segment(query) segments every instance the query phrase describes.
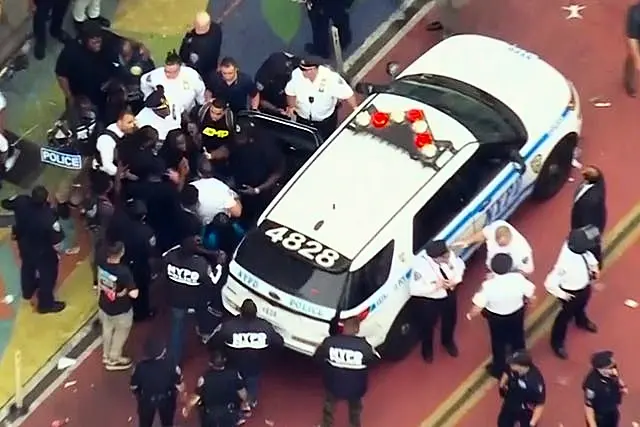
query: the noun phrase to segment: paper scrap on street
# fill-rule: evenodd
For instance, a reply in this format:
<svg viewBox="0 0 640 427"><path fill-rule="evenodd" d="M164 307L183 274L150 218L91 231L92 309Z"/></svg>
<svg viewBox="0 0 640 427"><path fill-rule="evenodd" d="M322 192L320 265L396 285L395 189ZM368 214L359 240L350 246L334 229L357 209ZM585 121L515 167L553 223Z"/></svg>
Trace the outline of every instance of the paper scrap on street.
<svg viewBox="0 0 640 427"><path fill-rule="evenodd" d="M58 360L57 367L59 370L63 370L75 365L76 361L77 360L65 357L62 357Z"/></svg>
<svg viewBox="0 0 640 427"><path fill-rule="evenodd" d="M578 161L578 160L574 158L571 163L572 167L576 168L577 169L581 169L583 167L582 163Z"/></svg>
<svg viewBox="0 0 640 427"><path fill-rule="evenodd" d="M271 420L267 419L266 420L265 418L264 423L267 425L271 427L275 426L275 422Z"/></svg>
<svg viewBox="0 0 640 427"><path fill-rule="evenodd" d="M77 384L77 381L75 380L73 381L69 381L64 384L64 387L65 389L73 386Z"/></svg>
<svg viewBox="0 0 640 427"><path fill-rule="evenodd" d="M639 304L637 301L630 299L628 299L624 301L625 306L626 306L630 308L636 308L640 305Z"/></svg>
<svg viewBox="0 0 640 427"><path fill-rule="evenodd" d="M13 303L15 301L15 297L13 295L7 294L2 300L3 303L8 305Z"/></svg>

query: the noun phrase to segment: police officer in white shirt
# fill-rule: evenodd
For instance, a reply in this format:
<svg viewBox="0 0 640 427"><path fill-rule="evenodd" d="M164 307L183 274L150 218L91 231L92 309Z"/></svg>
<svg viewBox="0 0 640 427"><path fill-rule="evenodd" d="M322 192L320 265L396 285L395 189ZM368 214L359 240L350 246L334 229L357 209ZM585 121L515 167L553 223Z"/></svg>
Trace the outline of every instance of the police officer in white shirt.
<svg viewBox="0 0 640 427"><path fill-rule="evenodd" d="M480 290L472 298L473 307L466 317L470 320L482 312L488 322L490 333L492 361L486 368L489 374L499 379L506 368L506 349L508 345L513 352L525 349L525 338L524 327L525 305L534 298L535 285L527 279L519 272L514 272L512 257L505 253L498 253L491 260L491 268L493 275L482 283Z"/></svg>
<svg viewBox="0 0 640 427"><path fill-rule="evenodd" d="M2 179L5 172L5 163L7 160L9 152L9 143L7 139L4 135L5 127L4 129L6 113L6 108L7 104L6 99L0 91L0 189L2 186Z"/></svg>
<svg viewBox="0 0 640 427"><path fill-rule="evenodd" d="M295 117L298 122L315 127L325 141L336 129L338 124L337 107L339 102L345 101L355 110L357 103L353 90L339 74L326 66L320 65L320 61L310 58L306 58L300 61L299 67L291 73L291 78L284 89L287 97L287 114L291 117Z"/></svg>
<svg viewBox="0 0 640 427"><path fill-rule="evenodd" d="M465 268L465 262L448 248L444 240L436 240L428 243L424 251L418 256L413 279L410 283L410 291L415 312L415 317L422 330L422 357L428 363L433 362L433 338L436 322L441 321L441 343L450 356L457 357L459 353L454 340L454 334L457 317L457 304L456 291L457 287L462 281Z"/></svg>
<svg viewBox="0 0 640 427"><path fill-rule="evenodd" d="M145 98L149 96L159 86L163 86L165 95L171 106L180 109L175 112L178 116L181 112L189 113L197 104L202 106L205 102L205 85L202 79L195 69L183 65L179 55L174 51L168 52L164 67L159 67L145 74L141 78L141 90Z"/></svg>
<svg viewBox="0 0 640 427"><path fill-rule="evenodd" d="M503 220L496 220L483 228L482 231L474 235L469 239L455 243L451 246L464 248L486 242L487 250L486 266L491 271L491 259L498 253L506 253L513 259L513 269L527 275L533 274L534 268L533 256L531 247L525 237L510 224Z"/></svg>
<svg viewBox="0 0 640 427"><path fill-rule="evenodd" d="M598 279L600 274L598 261L588 249L592 244L583 228L571 231L566 243L563 245L554 268L546 278L545 287L549 293L560 299L562 307L554 322L551 333L551 346L555 354L562 359L566 359L568 355L564 346L568 326L571 320L575 320L576 326L593 333L597 333L597 326L587 317L586 309L592 293L592 282Z"/></svg>
<svg viewBox="0 0 640 427"><path fill-rule="evenodd" d="M175 105L171 108L164 94L164 88L158 85L158 88L147 97L144 102L145 107L137 114L136 119L137 125L140 129L144 126L150 126L158 132L158 140L164 141L169 131L176 129L180 129L181 125L182 112L180 107Z"/></svg>
<svg viewBox="0 0 640 427"><path fill-rule="evenodd" d="M96 151L93 163L93 168L104 172L114 178L118 172L116 146L127 135L132 134L136 129L136 125L135 116L129 108L120 113L116 122L107 126L98 137L96 144ZM127 178L134 179L129 173Z"/></svg>

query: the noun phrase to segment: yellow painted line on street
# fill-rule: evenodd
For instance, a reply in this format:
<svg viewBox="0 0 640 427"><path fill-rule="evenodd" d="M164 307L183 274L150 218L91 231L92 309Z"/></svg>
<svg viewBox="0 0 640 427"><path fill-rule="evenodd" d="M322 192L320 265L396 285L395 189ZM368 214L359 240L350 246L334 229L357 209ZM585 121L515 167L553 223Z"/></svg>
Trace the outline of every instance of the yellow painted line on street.
<svg viewBox="0 0 640 427"><path fill-rule="evenodd" d="M495 380L486 373L484 366L491 361L488 356L435 410L421 423L419 427L454 427L482 398L495 384ZM628 248L640 238L640 203L638 203L605 235L604 251L605 255L603 274L615 263ZM532 347L540 338L546 334L551 325L556 313L555 298L548 295L526 319L527 347Z"/></svg>

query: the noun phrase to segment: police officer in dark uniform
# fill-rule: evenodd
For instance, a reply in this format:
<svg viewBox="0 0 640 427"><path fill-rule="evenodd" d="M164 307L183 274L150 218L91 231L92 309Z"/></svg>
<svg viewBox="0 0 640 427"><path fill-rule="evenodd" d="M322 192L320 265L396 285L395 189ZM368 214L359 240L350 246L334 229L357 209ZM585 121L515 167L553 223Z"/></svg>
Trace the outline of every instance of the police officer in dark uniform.
<svg viewBox="0 0 640 427"><path fill-rule="evenodd" d="M119 66L117 70L115 79L117 83L121 85L124 92L124 100L130 107L135 115L144 107L144 97L140 89L140 77L156 68L154 62L146 48L142 44L134 42L130 40L124 40L122 43L119 56Z"/></svg>
<svg viewBox="0 0 640 427"><path fill-rule="evenodd" d="M200 138L205 156L211 163L214 169L215 175L220 177L229 174L226 165L229 152L229 144L233 135L235 121L233 112L226 106L225 102L219 99L215 99L203 105L198 113L198 118L197 123L201 134Z"/></svg>
<svg viewBox="0 0 640 427"><path fill-rule="evenodd" d="M368 389L368 367L381 357L374 348L362 337L357 336L359 329L359 319L350 317L343 322L342 331L326 338L317 349L314 357L324 362L323 376L325 392L325 397L321 427L332 427L334 420L334 411L336 402L340 400L348 401L350 427L361 427L362 399Z"/></svg>
<svg viewBox="0 0 640 427"><path fill-rule="evenodd" d="M111 221L114 215L115 208L110 195L113 189L113 181L106 173L99 171L94 171L91 184L93 197L89 201L89 205L84 209L87 223L92 235L93 251L92 260L93 284L94 288L97 288L97 265L106 259L107 235Z"/></svg>
<svg viewBox="0 0 640 427"><path fill-rule="evenodd" d="M226 282L228 274L226 266L220 263L212 267L209 259L201 253L196 235L183 239L181 245L170 250L163 255L163 266L162 271L163 277L168 286L168 299L172 312L170 354L177 362L181 360L184 337L184 325L188 313L193 310L200 335L206 337L212 335L220 320L222 302L220 294L222 285Z"/></svg>
<svg viewBox="0 0 640 427"><path fill-rule="evenodd" d="M59 312L65 309L65 302L56 301L53 294L58 275L59 257L56 247L64 240L64 234L53 209L48 202L49 193L45 187L35 186L30 195L19 195L1 201L2 208L14 212L15 224L12 231L17 244L22 262L21 267L21 283L22 297L29 301L38 290L38 312L42 314Z"/></svg>
<svg viewBox="0 0 640 427"><path fill-rule="evenodd" d="M145 353L146 359L136 364L130 383L130 387L137 399L139 424L140 427L152 427L157 411L162 427L172 427L174 423L178 392L185 392L181 368L166 357L167 352L164 344L150 339L145 346Z"/></svg>
<svg viewBox="0 0 640 427"><path fill-rule="evenodd" d="M211 354L209 369L197 380L197 387L194 395L183 409L183 415L187 417L191 409L196 405L200 408L201 427L235 427L238 423L240 409L248 408L247 399L247 393L244 380L239 372L235 369L226 367L226 359L223 352L215 349Z"/></svg>
<svg viewBox="0 0 640 427"><path fill-rule="evenodd" d="M544 380L540 371L533 363L531 356L526 351L520 351L513 354L507 359L508 369L502 376L499 383L499 392L503 400L497 423L498 427L537 426L543 413L546 396L546 389Z"/></svg>
<svg viewBox="0 0 640 427"><path fill-rule="evenodd" d="M286 116L287 101L285 92L284 92L286 85L291 78L291 73L300 63L300 58L286 52L275 52L269 56L265 62L259 68L255 76L256 87L260 93L260 110L266 113L281 115Z"/></svg>
<svg viewBox="0 0 640 427"><path fill-rule="evenodd" d="M330 56L332 49L330 38L330 25L336 26L340 37L340 45L343 50L349 46L352 40L352 36L348 9L353 5L353 0L306 0L307 8L312 31L312 43L305 44L305 50L309 53L327 58Z"/></svg>
<svg viewBox="0 0 640 427"><path fill-rule="evenodd" d="M246 299L241 306L239 316L225 321L219 330L214 336L214 344L221 343L226 347L226 352L229 356L230 365L239 371L244 378L249 398L249 402L252 407L256 406L260 379L266 351L270 348L278 348L283 346L284 341L281 335L277 333L271 324L264 320L257 317L257 307L252 299Z"/></svg>
<svg viewBox="0 0 640 427"><path fill-rule="evenodd" d="M125 248L124 260L128 263L133 275L135 284L139 291L139 297L133 300L134 321L141 321L149 319L155 315L155 311L150 306L150 289L152 273L152 268L151 264L156 256L156 241L153 229L146 222L147 208L143 201L137 200L129 200L126 207L128 223L125 232L115 240L124 242Z"/></svg>
<svg viewBox="0 0 640 427"><path fill-rule="evenodd" d="M624 381L620 378L620 374L612 351L607 350L594 353L591 358L591 362L592 368L586 377L583 383L583 387L585 403L584 403L586 422L587 427L618 427L620 419L619 406L622 402L622 395L628 393L628 389Z"/></svg>

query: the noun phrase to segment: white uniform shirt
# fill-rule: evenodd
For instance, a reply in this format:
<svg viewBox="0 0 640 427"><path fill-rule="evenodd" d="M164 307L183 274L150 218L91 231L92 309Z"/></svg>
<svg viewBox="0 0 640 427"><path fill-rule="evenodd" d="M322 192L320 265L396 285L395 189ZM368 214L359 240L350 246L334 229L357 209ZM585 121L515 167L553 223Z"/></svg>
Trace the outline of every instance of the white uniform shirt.
<svg viewBox="0 0 640 427"><path fill-rule="evenodd" d="M317 122L322 121L330 117L334 112L338 101L348 99L354 95L353 90L341 76L329 68L324 66L319 66L317 75L314 81L305 78L300 69L295 69L292 73L290 81L286 84L285 91L286 95L296 97L296 101L295 112L302 118ZM310 97L313 97L313 103L310 102Z"/></svg>
<svg viewBox="0 0 640 427"><path fill-rule="evenodd" d="M98 137L96 144L96 149L100 154L100 158L102 162L102 166L98 169L112 176L115 176L117 172L117 166L115 163L115 151L117 142L113 138L111 135L103 134ZM125 135L119 127L118 127L116 123L112 123L105 129L112 131L121 138ZM98 162L94 159L93 166L98 167Z"/></svg>
<svg viewBox="0 0 640 427"><path fill-rule="evenodd" d="M163 67L157 68L145 74L141 77L141 83L140 87L145 99L161 84L164 88L164 94L173 111L174 106L179 107L180 111L190 112L197 103L201 105L205 103L205 85L199 74L193 69L182 64L178 76L174 79L167 79L165 75Z"/></svg>
<svg viewBox="0 0 640 427"><path fill-rule="evenodd" d="M598 262L592 253L588 251L582 254L578 254L570 250L565 242L562 247L554 268L545 280L545 287L549 293L557 297L562 297L566 291L575 291L580 290L588 286L591 281L591 273L598 270Z"/></svg>
<svg viewBox="0 0 640 427"><path fill-rule="evenodd" d="M191 182L190 184L197 188L199 193L199 204L197 212L204 225L209 224L218 213L226 211L234 206L237 202L238 197L236 193L220 180L213 178L206 178Z"/></svg>
<svg viewBox="0 0 640 427"><path fill-rule="evenodd" d="M160 141L164 141L169 131L181 128L181 116L182 112L178 105L175 110L172 109L171 114L164 118L158 115L151 109L146 107L141 110L136 117L136 121L138 128L145 126L150 126L155 129L158 133Z"/></svg>
<svg viewBox="0 0 640 427"><path fill-rule="evenodd" d="M439 286L441 280L448 280L454 285L461 283L465 269L465 262L453 252L449 252L449 258L447 263L439 263L435 260L427 255L423 250L416 259L413 275L409 285L411 296L435 299L442 299L447 297L447 290ZM446 278L441 273L440 268L442 268Z"/></svg>
<svg viewBox="0 0 640 427"><path fill-rule="evenodd" d="M0 134L0 152L7 152L9 148L9 144L8 141L1 131ZM6 99L2 93L0 91L0 112L4 111L7 105L7 103Z"/></svg>
<svg viewBox="0 0 640 427"><path fill-rule="evenodd" d="M491 278L486 280L482 283L481 288L472 299L472 303L478 307L499 315L508 315L513 313L522 308L524 305L525 298L530 298L534 295L535 289L535 285L518 272L513 272L502 275L495 275Z"/></svg>
<svg viewBox="0 0 640 427"><path fill-rule="evenodd" d="M503 220L496 220L483 228L483 234L486 239L487 252L486 267L490 270L491 261L496 254L503 253L510 255L513 261L513 268L518 270L526 274L531 274L534 270L533 256L531 246L523 235L510 224ZM503 226L509 228L512 235L511 243L505 246L499 246L495 239L495 233L498 228Z"/></svg>

